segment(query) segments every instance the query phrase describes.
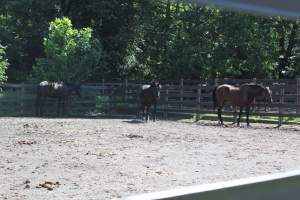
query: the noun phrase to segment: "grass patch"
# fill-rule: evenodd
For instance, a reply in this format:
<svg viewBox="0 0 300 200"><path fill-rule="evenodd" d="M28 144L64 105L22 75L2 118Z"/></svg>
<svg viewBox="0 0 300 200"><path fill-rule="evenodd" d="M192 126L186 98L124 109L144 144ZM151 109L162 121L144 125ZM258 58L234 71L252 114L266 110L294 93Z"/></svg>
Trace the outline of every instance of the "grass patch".
<svg viewBox="0 0 300 200"><path fill-rule="evenodd" d="M250 115L249 118L251 121L260 122L270 122L277 123L278 121L278 117L276 116L266 116ZM211 121L217 120L217 115L211 114L205 114L201 115L193 115L192 120L196 121L203 120L213 120ZM300 117L282 117L282 119L284 122L295 123L300 123ZM233 119L234 119L232 115L222 115L223 120L226 121L233 121ZM243 115L241 119L241 121L245 121L246 119L244 115Z"/></svg>

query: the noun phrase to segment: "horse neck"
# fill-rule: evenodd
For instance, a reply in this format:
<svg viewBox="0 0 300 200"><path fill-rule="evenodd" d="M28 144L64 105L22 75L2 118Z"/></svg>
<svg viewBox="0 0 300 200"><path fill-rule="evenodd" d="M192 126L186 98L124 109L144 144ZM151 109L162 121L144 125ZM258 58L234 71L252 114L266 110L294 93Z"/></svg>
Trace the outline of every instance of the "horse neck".
<svg viewBox="0 0 300 200"><path fill-rule="evenodd" d="M156 94L157 93L159 92L159 88L155 87L152 87L152 94L155 98Z"/></svg>
<svg viewBox="0 0 300 200"><path fill-rule="evenodd" d="M148 97L150 101L156 101L156 99L154 89L156 88L150 87L148 89L147 87L144 91L144 94L147 99Z"/></svg>
<svg viewBox="0 0 300 200"><path fill-rule="evenodd" d="M253 99L255 98L263 95L263 88L261 86L255 85L249 85L248 92L249 98L253 98Z"/></svg>

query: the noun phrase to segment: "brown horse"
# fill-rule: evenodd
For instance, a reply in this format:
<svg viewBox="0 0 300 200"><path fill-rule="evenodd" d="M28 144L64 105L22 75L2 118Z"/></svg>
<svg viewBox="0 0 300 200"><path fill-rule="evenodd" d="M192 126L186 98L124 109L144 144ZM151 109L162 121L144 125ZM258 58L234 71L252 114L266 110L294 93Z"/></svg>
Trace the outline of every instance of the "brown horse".
<svg viewBox="0 0 300 200"><path fill-rule="evenodd" d="M142 90L139 97L140 103L138 114L139 116L139 112L142 111L143 117L145 117L146 122L148 121L149 117L149 111L151 106L153 105L154 109L153 110L153 121L157 120L156 119L156 109L158 101L160 97L160 90L161 86L159 82L156 81L152 81L150 85L144 85L142 86Z"/></svg>
<svg viewBox="0 0 300 200"><path fill-rule="evenodd" d="M44 107L45 103L49 97L51 98L55 98L58 100L57 107L57 116L65 114L67 105L69 100L70 95L76 95L80 97L81 97L80 90L80 85L74 84L68 84L61 81L59 82L54 82L42 81L42 82L38 84L37 89L35 107L37 116L42 116L43 114Z"/></svg>
<svg viewBox="0 0 300 200"><path fill-rule="evenodd" d="M240 108L239 116L237 120L237 124L239 127L240 120L243 110L244 107L246 111L246 117L247 126L249 126L249 117L250 107L256 97L264 97L266 102L268 102L268 104L272 103L271 91L268 87L264 87L260 85L252 83L247 83L239 86L234 86L227 84L220 85L216 87L213 91L213 96L214 110L217 106L218 110L218 117L219 121L223 126L223 120L221 116L222 109L226 102L234 106L239 106Z"/></svg>

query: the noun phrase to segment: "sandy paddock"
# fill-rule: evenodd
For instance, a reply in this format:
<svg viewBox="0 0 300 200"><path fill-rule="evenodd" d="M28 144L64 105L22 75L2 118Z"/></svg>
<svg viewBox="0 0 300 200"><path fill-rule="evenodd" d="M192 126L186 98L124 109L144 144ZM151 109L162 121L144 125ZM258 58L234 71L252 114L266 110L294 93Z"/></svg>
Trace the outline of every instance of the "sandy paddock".
<svg viewBox="0 0 300 200"><path fill-rule="evenodd" d="M123 119L62 119L18 118L0 118L1 129L0 134L0 199L18 199L22 200L49 199L81 199L111 199L125 197L133 194L156 191L198 184L202 184L286 171L300 169L300 127L285 127L277 129L272 125L254 125L250 128L242 127L231 127L223 128L212 124L172 121L163 121L144 123L136 123L136 121Z"/></svg>

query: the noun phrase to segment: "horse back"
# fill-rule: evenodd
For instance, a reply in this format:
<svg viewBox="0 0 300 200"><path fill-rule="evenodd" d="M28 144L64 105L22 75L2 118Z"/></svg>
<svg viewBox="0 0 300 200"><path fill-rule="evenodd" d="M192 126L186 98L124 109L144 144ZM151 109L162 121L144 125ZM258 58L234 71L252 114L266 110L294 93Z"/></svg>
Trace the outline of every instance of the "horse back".
<svg viewBox="0 0 300 200"><path fill-rule="evenodd" d="M43 81L39 83L37 87L37 95L40 96L45 96L54 97L61 96L61 94L63 90L64 86L63 82L53 82Z"/></svg>
<svg viewBox="0 0 300 200"><path fill-rule="evenodd" d="M222 84L224 85L221 85L216 88L216 92L220 94L221 92L222 96L227 96L231 94L238 93L240 92L240 88L238 87L227 84Z"/></svg>
<svg viewBox="0 0 300 200"><path fill-rule="evenodd" d="M216 89L216 97L219 103L219 104L223 102L227 102L234 105L241 105L244 100L244 99L241 92L240 87L237 87L232 85L226 84L225 84L218 86Z"/></svg>

